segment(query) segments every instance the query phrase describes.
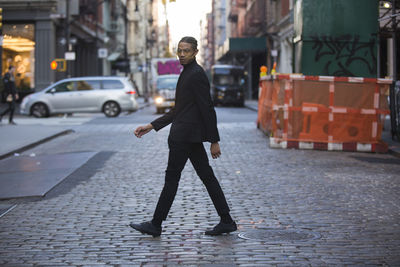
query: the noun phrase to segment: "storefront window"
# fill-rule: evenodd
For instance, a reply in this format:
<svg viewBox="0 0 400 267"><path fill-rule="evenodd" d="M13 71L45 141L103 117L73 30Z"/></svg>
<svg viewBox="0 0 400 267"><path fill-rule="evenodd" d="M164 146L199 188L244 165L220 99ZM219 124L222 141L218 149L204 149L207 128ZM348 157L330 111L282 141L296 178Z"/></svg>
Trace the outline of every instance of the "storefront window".
<svg viewBox="0 0 400 267"><path fill-rule="evenodd" d="M34 70L35 52L34 29L34 24L3 24L3 32L4 38L2 56L2 75L7 71L9 66L11 65L15 66L15 83L18 90L27 90L34 89Z"/></svg>

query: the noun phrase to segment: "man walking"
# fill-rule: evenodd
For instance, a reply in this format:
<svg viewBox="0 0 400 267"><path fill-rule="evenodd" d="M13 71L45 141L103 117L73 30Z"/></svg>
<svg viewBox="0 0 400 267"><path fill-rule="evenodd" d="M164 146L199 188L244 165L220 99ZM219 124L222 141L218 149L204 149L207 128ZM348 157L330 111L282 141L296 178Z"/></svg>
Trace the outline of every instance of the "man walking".
<svg viewBox="0 0 400 267"><path fill-rule="evenodd" d="M211 155L215 159L221 155L217 125L216 115L210 94L210 86L205 72L197 63L195 58L198 52L196 39L192 37L184 37L179 41L177 53L180 61L184 68L178 80L176 91L176 103L174 108L161 117L146 125L138 127L134 132L138 139L153 129L157 131L172 123L168 139L169 155L164 186L151 221L138 224L131 223L130 226L142 233L151 235L155 237L160 235L162 230L161 223L166 219L176 194L182 170L189 159L206 188L219 215L222 219L214 228L205 232L206 235L219 235L236 231L237 227L230 215L230 210L220 185L213 172L208 160L207 154L202 142L211 142Z"/></svg>
<svg viewBox="0 0 400 267"><path fill-rule="evenodd" d="M8 108L1 113L0 116L0 123L1 121L3 116L9 112L10 112L9 119L9 124L13 124L13 125L17 124L13 121L13 116L15 108L15 102L18 98L18 95L16 91L14 73L15 68L11 65L9 68L8 72L6 72L3 78L4 86L4 90L6 98L6 101L8 105Z"/></svg>

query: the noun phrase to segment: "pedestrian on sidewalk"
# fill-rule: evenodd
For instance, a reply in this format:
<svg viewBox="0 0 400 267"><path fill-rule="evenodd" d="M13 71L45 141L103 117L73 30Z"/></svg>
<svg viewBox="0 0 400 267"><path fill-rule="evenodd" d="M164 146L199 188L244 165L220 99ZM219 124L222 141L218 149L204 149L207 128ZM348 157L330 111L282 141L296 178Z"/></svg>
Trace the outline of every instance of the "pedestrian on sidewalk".
<svg viewBox="0 0 400 267"><path fill-rule="evenodd" d="M146 125L138 127L134 132L138 139L153 129L157 131L172 123L168 139L169 155L165 178L165 183L157 204L152 221L139 224L130 223L131 227L141 232L155 237L160 235L162 230L161 224L166 219L176 194L182 170L189 158L198 175L204 184L221 220L214 228L206 231L205 235L220 235L238 230L236 224L229 214L230 210L220 185L209 163L207 154L202 142L211 142L211 156L216 160L221 154L216 115L210 94L210 87L208 79L203 69L196 63L196 56L198 52L196 39L192 37L183 37L178 44L177 55L184 68L178 80L176 91L176 100L175 107L159 118Z"/></svg>
<svg viewBox="0 0 400 267"><path fill-rule="evenodd" d="M15 108L15 103L18 98L18 95L16 90L15 83L14 73L15 69L14 66L10 65L8 70L9 71L4 74L3 80L4 86L4 92L6 97L6 101L8 105L7 109L3 111L0 115L0 123L2 120L3 116L9 112L9 124L13 124L13 125L17 124L13 121L13 117Z"/></svg>

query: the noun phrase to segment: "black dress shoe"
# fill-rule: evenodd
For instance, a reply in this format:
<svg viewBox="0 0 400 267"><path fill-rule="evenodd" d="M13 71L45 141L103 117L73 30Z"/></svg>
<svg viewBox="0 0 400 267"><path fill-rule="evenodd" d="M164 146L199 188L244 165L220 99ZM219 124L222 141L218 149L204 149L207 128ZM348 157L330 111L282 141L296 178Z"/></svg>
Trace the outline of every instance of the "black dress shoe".
<svg viewBox="0 0 400 267"><path fill-rule="evenodd" d="M152 237L157 237L161 235L162 228L160 227L155 226L151 221L147 222L146 222L139 224L130 223L129 225L136 230L144 234L148 234L154 236Z"/></svg>
<svg viewBox="0 0 400 267"><path fill-rule="evenodd" d="M232 223L223 223L221 222L215 226L212 230L208 230L204 233L207 235L216 236L216 235L220 235L225 233L229 233L237 230L237 226L235 222L233 220Z"/></svg>

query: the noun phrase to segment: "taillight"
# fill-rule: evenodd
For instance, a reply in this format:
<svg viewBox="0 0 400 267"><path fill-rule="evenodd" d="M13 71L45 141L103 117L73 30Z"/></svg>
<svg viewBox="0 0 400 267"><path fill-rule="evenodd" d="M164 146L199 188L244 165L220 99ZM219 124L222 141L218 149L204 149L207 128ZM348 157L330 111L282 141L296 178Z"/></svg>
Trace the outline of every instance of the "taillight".
<svg viewBox="0 0 400 267"><path fill-rule="evenodd" d="M135 95L136 93L136 91L132 90L131 91L127 91L126 94Z"/></svg>

